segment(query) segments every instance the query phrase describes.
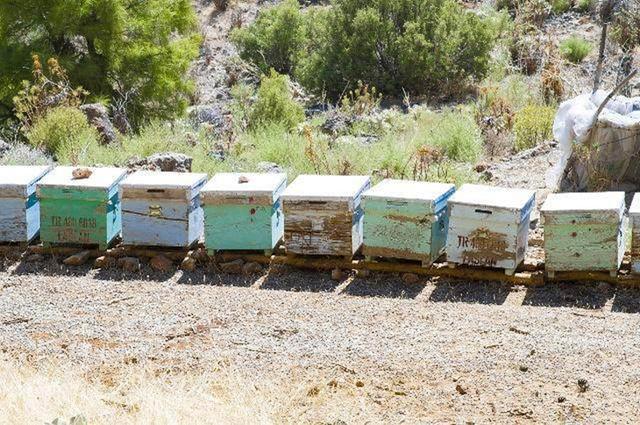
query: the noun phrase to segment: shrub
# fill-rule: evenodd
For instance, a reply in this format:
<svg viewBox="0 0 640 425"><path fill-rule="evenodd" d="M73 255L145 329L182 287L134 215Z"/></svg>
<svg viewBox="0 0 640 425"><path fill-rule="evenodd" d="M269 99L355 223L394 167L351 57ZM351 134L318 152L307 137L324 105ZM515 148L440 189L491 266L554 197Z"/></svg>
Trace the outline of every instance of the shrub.
<svg viewBox="0 0 640 425"><path fill-rule="evenodd" d="M584 13L590 12L593 8L594 4L594 0L577 0L575 6L575 7L579 12Z"/></svg>
<svg viewBox="0 0 640 425"><path fill-rule="evenodd" d="M312 8L302 14L296 0L288 0L263 13L252 26L234 32L233 38L240 50L241 56L256 63L264 71L270 67L281 73L292 73L306 87L318 94L323 93L338 101L345 91L354 88L358 80L388 95L402 95L404 90L413 95L441 95L447 91L463 88L469 79L482 77L486 74L495 37L490 21L464 9L454 0L335 0L331 8Z"/></svg>
<svg viewBox="0 0 640 425"><path fill-rule="evenodd" d="M49 111L45 116L36 121L30 130L27 135L29 142L34 146L45 150L54 155L63 152L67 155L92 144L98 145L98 136L97 132L88 122L86 117L79 109L70 107L59 107Z"/></svg>
<svg viewBox="0 0 640 425"><path fill-rule="evenodd" d="M466 113L459 111L450 111L442 114L427 137L426 144L439 148L450 160L459 161L473 162L477 160L482 150L482 142L480 130L471 114Z"/></svg>
<svg viewBox="0 0 640 425"><path fill-rule="evenodd" d="M305 119L304 109L299 103L294 100L289 85L288 77L277 73L276 71L272 70L269 76L263 76L257 92L257 99L251 110L249 122L249 126L253 128L264 125L273 124L280 124L290 129L295 127Z"/></svg>
<svg viewBox="0 0 640 425"><path fill-rule="evenodd" d="M560 45L560 51L563 57L567 60L573 63L579 63L583 61L586 56L590 53L592 49L592 45L587 41L575 35L563 41Z"/></svg>
<svg viewBox="0 0 640 425"><path fill-rule="evenodd" d="M280 73L287 74L293 71L297 56L303 47L305 40L305 32L303 16L300 10L297 0L285 0L279 5L270 8L260 13L255 22L249 27L235 29L231 35L231 39L240 48L240 56L244 59L252 62L258 66L263 73L267 73L271 68Z"/></svg>
<svg viewBox="0 0 640 425"><path fill-rule="evenodd" d="M561 14L566 12L570 10L572 5L570 0L550 0L552 12L556 14Z"/></svg>
<svg viewBox="0 0 640 425"><path fill-rule="evenodd" d="M531 148L542 142L549 140L552 136L552 131L555 114L555 108L547 106L529 105L516 113L514 124L515 144L516 151Z"/></svg>

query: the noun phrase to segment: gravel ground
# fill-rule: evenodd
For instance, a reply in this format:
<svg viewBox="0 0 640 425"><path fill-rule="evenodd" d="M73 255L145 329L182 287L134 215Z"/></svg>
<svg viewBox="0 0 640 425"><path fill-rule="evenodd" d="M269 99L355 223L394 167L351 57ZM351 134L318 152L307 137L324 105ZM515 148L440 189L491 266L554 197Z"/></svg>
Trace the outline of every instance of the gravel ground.
<svg viewBox="0 0 640 425"><path fill-rule="evenodd" d="M200 370L226 363L255 378L342 389L354 401L349 418L365 417L388 423L541 422L630 422L640 408L640 290L620 289L604 284L565 284L535 288L509 287L498 284L426 280L407 286L395 275L376 274L364 280L351 277L334 283L327 273L300 272L283 266L250 279L239 276L181 272L159 275L145 268L140 274L68 268L51 259L40 262L7 265L0 275L0 352L36 362L40 359L62 359L91 370L131 363L175 370ZM328 413L307 406L294 413L306 422L326 422ZM327 382L306 381L310 376Z"/></svg>

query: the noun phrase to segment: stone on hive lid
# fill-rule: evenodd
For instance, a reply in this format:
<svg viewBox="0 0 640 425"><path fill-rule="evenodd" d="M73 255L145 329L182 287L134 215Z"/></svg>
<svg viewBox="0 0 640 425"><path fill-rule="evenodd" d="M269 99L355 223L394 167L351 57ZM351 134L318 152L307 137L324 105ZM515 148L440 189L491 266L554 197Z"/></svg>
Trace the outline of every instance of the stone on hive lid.
<svg viewBox="0 0 640 425"><path fill-rule="evenodd" d="M93 172L88 178L80 179L74 178L73 172L77 167L71 167L63 166L56 168L45 176L38 184L39 187L75 188L98 189L104 189L106 190L110 188L126 175L126 170L120 168L110 167L87 167Z"/></svg>

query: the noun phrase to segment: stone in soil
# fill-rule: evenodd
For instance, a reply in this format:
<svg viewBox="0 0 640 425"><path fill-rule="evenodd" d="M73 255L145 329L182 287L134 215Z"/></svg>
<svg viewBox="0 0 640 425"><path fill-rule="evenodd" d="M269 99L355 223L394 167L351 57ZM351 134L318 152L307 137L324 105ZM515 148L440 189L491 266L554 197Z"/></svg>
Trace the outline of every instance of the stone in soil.
<svg viewBox="0 0 640 425"><path fill-rule="evenodd" d="M262 265L256 262L249 262L245 264L244 264L242 268L243 274L248 275L257 274L261 272L262 272Z"/></svg>
<svg viewBox="0 0 640 425"><path fill-rule="evenodd" d="M242 259L237 259L232 261L224 263L219 264L221 271L225 273L238 274L243 272L243 268L244 262Z"/></svg>
<svg viewBox="0 0 640 425"><path fill-rule="evenodd" d="M127 167L131 169L138 170L138 169L147 170L171 172L191 172L193 158L180 153L166 152L155 154L143 159L135 157L127 161Z"/></svg>
<svg viewBox="0 0 640 425"><path fill-rule="evenodd" d="M114 127L109 118L109 116L106 106L96 103L94 104L87 104L83 105L79 108L86 116L89 123L90 124L97 129L100 139L103 144L109 144L115 142L117 139L117 134Z"/></svg>
<svg viewBox="0 0 640 425"><path fill-rule="evenodd" d="M356 269L355 273L356 277L362 278L366 278L370 276L370 270L366 269Z"/></svg>
<svg viewBox="0 0 640 425"><path fill-rule="evenodd" d="M187 271L191 271L195 270L197 264L197 260L194 257L190 256L186 256L181 263L181 269Z"/></svg>
<svg viewBox="0 0 640 425"><path fill-rule="evenodd" d="M402 281L405 283L409 284L413 284L417 283L420 279L418 275L411 273L406 273L402 274Z"/></svg>
<svg viewBox="0 0 640 425"><path fill-rule="evenodd" d="M78 266L84 264L89 258L91 253L87 250L85 250L70 256L64 259L63 262L65 265L72 266Z"/></svg>
<svg viewBox="0 0 640 425"><path fill-rule="evenodd" d="M341 269L337 268L335 269L333 269L331 273L331 279L335 281L339 281L342 280L344 275Z"/></svg>
<svg viewBox="0 0 640 425"><path fill-rule="evenodd" d="M140 262L138 258L134 257L123 257L117 260L117 266L126 271L133 272L138 272L140 269Z"/></svg>
<svg viewBox="0 0 640 425"><path fill-rule="evenodd" d="M95 259L94 263L94 267L97 268L107 268L112 267L116 265L116 258L111 256L100 256Z"/></svg>
<svg viewBox="0 0 640 425"><path fill-rule="evenodd" d="M170 272L173 268L173 262L165 256L161 255L156 256L151 258L149 262L150 267L157 271L162 272Z"/></svg>

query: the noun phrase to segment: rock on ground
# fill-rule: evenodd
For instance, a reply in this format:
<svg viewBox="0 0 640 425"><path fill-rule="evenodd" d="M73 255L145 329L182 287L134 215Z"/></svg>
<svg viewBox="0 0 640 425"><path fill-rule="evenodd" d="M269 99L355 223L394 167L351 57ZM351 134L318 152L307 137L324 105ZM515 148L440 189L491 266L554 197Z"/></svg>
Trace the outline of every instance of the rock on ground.
<svg viewBox="0 0 640 425"><path fill-rule="evenodd" d="M192 157L179 153L167 152L155 154L143 159L139 158L133 158L127 162L127 167L131 169L140 170L138 169L147 170L173 172L191 172L193 159Z"/></svg>
<svg viewBox="0 0 640 425"><path fill-rule="evenodd" d="M109 144L115 142L117 139L117 133L111 121L110 120L107 108L101 104L96 103L94 104L88 104L80 106L80 110L85 114L89 123L96 128L100 136L101 142L104 144Z"/></svg>

